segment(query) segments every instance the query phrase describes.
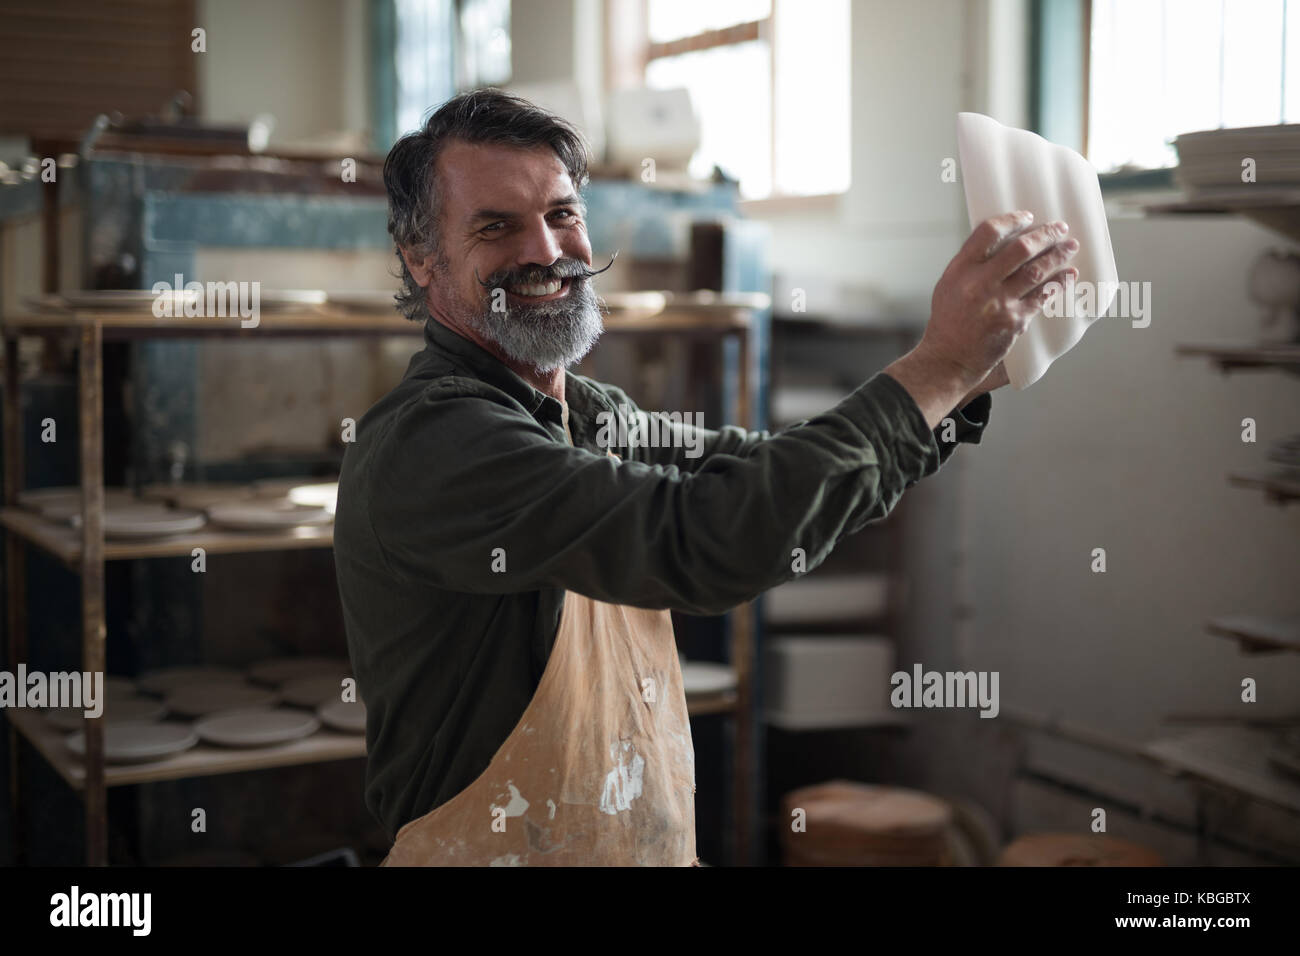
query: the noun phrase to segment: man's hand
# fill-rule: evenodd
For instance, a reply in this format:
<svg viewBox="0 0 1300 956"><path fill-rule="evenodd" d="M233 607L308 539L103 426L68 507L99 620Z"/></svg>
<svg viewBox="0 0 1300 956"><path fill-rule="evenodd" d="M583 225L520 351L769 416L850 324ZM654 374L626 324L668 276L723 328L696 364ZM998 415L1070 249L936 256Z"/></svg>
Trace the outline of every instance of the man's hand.
<svg viewBox="0 0 1300 956"><path fill-rule="evenodd" d="M1068 227L1062 221L1033 227L1030 213L1008 213L980 223L945 270L933 293L931 316L920 344L884 370L909 392L933 429L953 408L962 406L968 398L1007 383L996 381L983 386L1049 296L1048 286L1077 276L1077 271L1067 265L1078 251L1078 241L1064 238Z"/></svg>

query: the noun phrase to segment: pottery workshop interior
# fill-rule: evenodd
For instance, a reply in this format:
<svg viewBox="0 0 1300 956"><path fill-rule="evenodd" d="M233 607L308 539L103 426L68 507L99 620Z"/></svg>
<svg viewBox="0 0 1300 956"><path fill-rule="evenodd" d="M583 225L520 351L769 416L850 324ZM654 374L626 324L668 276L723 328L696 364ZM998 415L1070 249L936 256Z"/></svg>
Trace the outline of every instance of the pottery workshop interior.
<svg viewBox="0 0 1300 956"><path fill-rule="evenodd" d="M1300 857L1300 2L1267 0L0 0L0 331L3 335L0 675L0 864L14 868L629 866L884 868L935 879L932 868L1290 868Z"/></svg>

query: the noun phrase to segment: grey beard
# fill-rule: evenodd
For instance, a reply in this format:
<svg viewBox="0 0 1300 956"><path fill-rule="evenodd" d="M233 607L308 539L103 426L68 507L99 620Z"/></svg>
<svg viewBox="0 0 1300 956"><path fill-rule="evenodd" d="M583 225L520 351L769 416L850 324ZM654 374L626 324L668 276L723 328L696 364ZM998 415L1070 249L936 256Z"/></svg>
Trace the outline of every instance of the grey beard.
<svg viewBox="0 0 1300 956"><path fill-rule="evenodd" d="M569 294L561 299L528 305L508 305L505 311L497 312L489 306L482 311L468 310L463 318L472 329L494 343L512 360L532 366L542 375L575 364L590 352L604 330L597 298L588 281L571 280Z"/></svg>

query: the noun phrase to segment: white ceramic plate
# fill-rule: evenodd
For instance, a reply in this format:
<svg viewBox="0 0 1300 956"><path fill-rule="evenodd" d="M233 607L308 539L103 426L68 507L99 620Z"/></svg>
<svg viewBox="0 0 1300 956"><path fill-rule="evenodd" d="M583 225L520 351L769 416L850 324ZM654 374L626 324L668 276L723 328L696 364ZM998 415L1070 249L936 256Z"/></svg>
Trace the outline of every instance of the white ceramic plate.
<svg viewBox="0 0 1300 956"><path fill-rule="evenodd" d="M145 486L141 490L141 498L163 501L180 508L204 508L214 505L234 501L250 499L253 494L252 488L246 483L179 483L173 484L162 483Z"/></svg>
<svg viewBox="0 0 1300 956"><path fill-rule="evenodd" d="M345 702L339 698L320 705L316 710L316 714L322 723L331 728L345 733L366 733L366 710L363 702Z"/></svg>
<svg viewBox="0 0 1300 956"><path fill-rule="evenodd" d="M291 309L322 304L326 302L327 296L323 290L260 290L258 304L260 308L272 310L283 309Z"/></svg>
<svg viewBox="0 0 1300 956"><path fill-rule="evenodd" d="M224 503L207 508L207 514L213 525L232 530L278 530L311 525L324 525L332 522L332 515L325 509L297 505L285 498L259 501Z"/></svg>
<svg viewBox="0 0 1300 956"><path fill-rule="evenodd" d="M129 721L106 725L104 729L105 759L108 763L138 763L159 760L188 750L199 742L198 736L188 724ZM66 745L71 752L84 757L85 749L84 731L78 731L65 738Z"/></svg>
<svg viewBox="0 0 1300 956"><path fill-rule="evenodd" d="M190 683L176 688L166 696L164 702L168 710L185 717L198 718L224 711L274 706L280 698L274 691L249 685L219 681L210 684Z"/></svg>
<svg viewBox="0 0 1300 956"><path fill-rule="evenodd" d="M220 746L235 747L248 747L269 746L303 738L319 730L322 723L315 717L298 711L267 708L244 709L211 715L200 720L193 727L202 741Z"/></svg>
<svg viewBox="0 0 1300 956"><path fill-rule="evenodd" d="M296 657L264 660L254 663L249 669L249 677L258 683L276 686L295 679L325 675L331 676L347 673L350 667L349 661L343 659L318 657Z"/></svg>
<svg viewBox="0 0 1300 956"><path fill-rule="evenodd" d="M221 681L243 685L247 684L242 673L234 669L219 667L197 667L187 666L166 668L146 672L137 679L136 684L140 691L154 695L163 696L184 685L194 683L210 683Z"/></svg>
<svg viewBox="0 0 1300 956"><path fill-rule="evenodd" d="M310 485L301 485L290 489L287 495L288 499L298 505L324 508L332 517L335 513L338 489L338 481L326 483Z"/></svg>
<svg viewBox="0 0 1300 956"><path fill-rule="evenodd" d="M295 487L318 484L322 482L322 478L317 476L298 476L300 477L272 478L255 480L250 484L250 488L255 496L261 498L283 498Z"/></svg>
<svg viewBox="0 0 1300 956"><path fill-rule="evenodd" d="M280 694L286 703L313 709L322 704L334 700L341 700L343 691L342 681L349 675L337 673L330 675L317 675L299 678L286 682L280 689Z"/></svg>
<svg viewBox="0 0 1300 956"><path fill-rule="evenodd" d="M738 684L733 669L728 665L712 662L686 661L681 667L684 691L687 696L713 694L735 689Z"/></svg>
<svg viewBox="0 0 1300 956"><path fill-rule="evenodd" d="M203 528L207 523L207 517L202 511L171 508L162 503L152 503L113 509L106 509L103 518L103 532L106 539L132 539L149 538L194 532ZM82 523L79 512L69 519L72 526L79 529Z"/></svg>
<svg viewBox="0 0 1300 956"><path fill-rule="evenodd" d="M106 499L104 507L105 518L111 515L124 516L147 516L168 514L172 512L165 503L135 499L128 501L111 501ZM80 527L81 502L79 498L49 503L41 507L41 514L49 520L69 522L76 527Z"/></svg>
<svg viewBox="0 0 1300 956"><path fill-rule="evenodd" d="M971 228L994 216L1023 209L1033 212L1035 225L1063 219L1069 226L1069 234L1081 244L1071 263L1078 271L1077 283L1095 283L1097 292L1090 309L1076 308L1073 316L1049 317L1039 313L1013 345L1004 362L1011 383L1018 391L1036 382L1056 359L1070 350L1111 303L1118 278L1101 191L1095 169L1077 152L1049 142L1032 132L1006 127L981 113L958 113L957 132L961 171Z"/></svg>
<svg viewBox="0 0 1300 956"><path fill-rule="evenodd" d="M98 719L104 721L107 725L120 723L126 721L157 721L166 715L166 708L154 698L136 697L134 698L110 698L104 701L101 715ZM83 727L85 708L79 707L49 708L45 713L46 720L52 726L63 731L73 731Z"/></svg>

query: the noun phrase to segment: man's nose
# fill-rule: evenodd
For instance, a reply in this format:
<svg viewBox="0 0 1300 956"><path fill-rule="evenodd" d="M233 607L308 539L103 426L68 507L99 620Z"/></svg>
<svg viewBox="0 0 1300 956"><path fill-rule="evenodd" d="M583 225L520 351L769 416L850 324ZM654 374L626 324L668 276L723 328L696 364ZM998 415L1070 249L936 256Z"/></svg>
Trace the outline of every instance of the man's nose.
<svg viewBox="0 0 1300 956"><path fill-rule="evenodd" d="M550 266L563 256L563 250L549 223L543 218L531 223L521 236L521 244L517 252L517 263L521 266L537 265Z"/></svg>

